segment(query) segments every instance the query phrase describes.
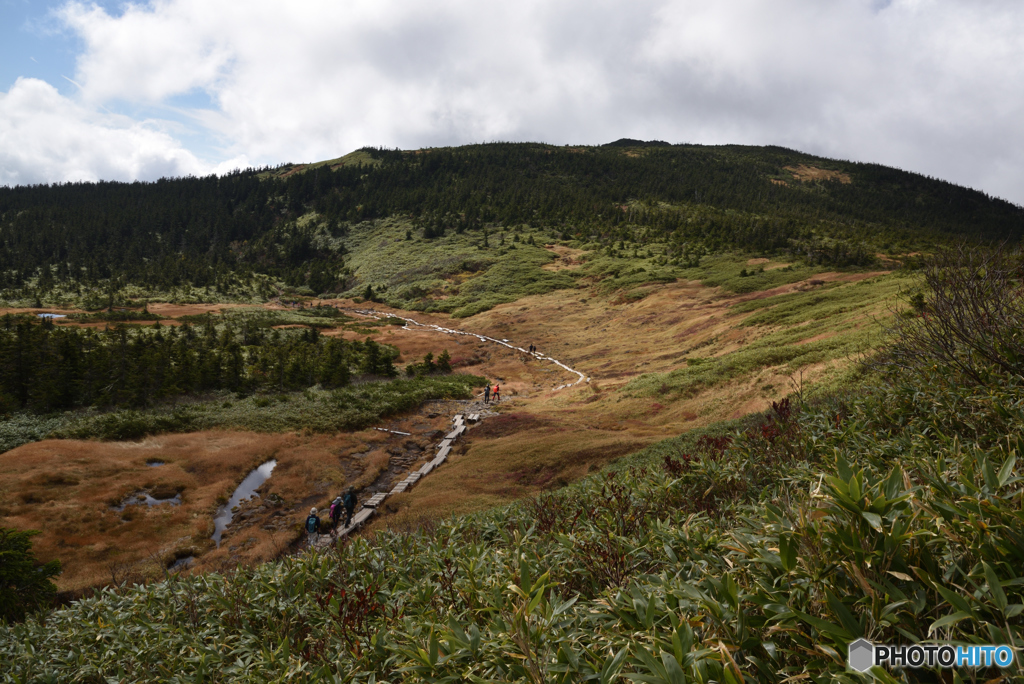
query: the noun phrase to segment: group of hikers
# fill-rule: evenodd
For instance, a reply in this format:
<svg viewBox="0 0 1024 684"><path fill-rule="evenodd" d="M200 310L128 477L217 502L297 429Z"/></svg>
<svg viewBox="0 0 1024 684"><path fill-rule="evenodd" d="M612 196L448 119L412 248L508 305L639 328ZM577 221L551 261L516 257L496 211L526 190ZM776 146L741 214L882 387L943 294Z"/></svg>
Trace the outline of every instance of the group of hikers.
<svg viewBox="0 0 1024 684"><path fill-rule="evenodd" d="M349 487L343 495L339 495L332 503L329 510L330 529L327 533L335 536L343 511L346 517L343 529L350 525L357 501L353 488ZM305 527L307 532L310 545L313 546L318 542L323 524L314 506L307 517ZM489 384L484 387L484 402L488 403L492 400L500 403L500 384L495 384L492 388ZM530 344L529 349L530 353L535 353L536 345Z"/></svg>
<svg viewBox="0 0 1024 684"><path fill-rule="evenodd" d="M350 525L358 500L352 487L348 487L344 494L338 496L331 504L328 512L330 523L330 528L327 534L335 535L343 513L345 518L343 529ZM314 506L307 517L305 525L310 545L315 546L319 539L323 524Z"/></svg>

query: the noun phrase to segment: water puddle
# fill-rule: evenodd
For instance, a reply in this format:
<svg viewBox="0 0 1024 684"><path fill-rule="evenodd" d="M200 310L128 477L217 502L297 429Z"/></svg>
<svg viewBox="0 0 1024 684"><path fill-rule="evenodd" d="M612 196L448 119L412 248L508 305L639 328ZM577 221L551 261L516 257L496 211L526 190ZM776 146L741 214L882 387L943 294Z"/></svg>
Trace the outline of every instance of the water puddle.
<svg viewBox="0 0 1024 684"><path fill-rule="evenodd" d="M128 506L145 504L150 507L163 504L169 504L173 506L178 506L182 501L180 492L173 497L161 499L156 498L147 492L140 492L131 495L122 501L120 505L111 507L115 510L120 511L124 511Z"/></svg>
<svg viewBox="0 0 1024 684"><path fill-rule="evenodd" d="M146 462L146 465L150 467L159 467L165 465L165 462L160 461L156 460L150 460Z"/></svg>
<svg viewBox="0 0 1024 684"><path fill-rule="evenodd" d="M47 319L54 319L65 318L67 315L48 313L39 313L36 317Z"/></svg>
<svg viewBox="0 0 1024 684"><path fill-rule="evenodd" d="M215 530L212 538L219 549L222 534L233 519L233 509L238 506L241 501L249 499L254 495L258 496L255 492L270 476L276 464L276 460L270 460L249 473L246 477L238 486L227 503L219 508L214 518Z"/></svg>
<svg viewBox="0 0 1024 684"><path fill-rule="evenodd" d="M195 560L194 556L189 556L178 559L168 567L168 570L174 572L188 569L193 564Z"/></svg>

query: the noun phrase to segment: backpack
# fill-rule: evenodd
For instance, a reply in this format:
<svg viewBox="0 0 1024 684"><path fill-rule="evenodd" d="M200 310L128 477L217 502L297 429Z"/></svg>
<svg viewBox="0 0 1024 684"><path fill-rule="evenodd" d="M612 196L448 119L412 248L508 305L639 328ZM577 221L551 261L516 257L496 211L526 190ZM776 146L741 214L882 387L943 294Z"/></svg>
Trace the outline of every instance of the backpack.
<svg viewBox="0 0 1024 684"><path fill-rule="evenodd" d="M354 509L356 504L356 498L354 493L347 493L343 501L344 505L346 509Z"/></svg>
<svg viewBox="0 0 1024 684"><path fill-rule="evenodd" d="M330 518L333 519L337 517L340 512L336 509L338 509L338 505L332 502L330 506L329 513Z"/></svg>
<svg viewBox="0 0 1024 684"><path fill-rule="evenodd" d="M307 518L306 525L306 530L311 533L318 532L319 528L319 518L312 515Z"/></svg>

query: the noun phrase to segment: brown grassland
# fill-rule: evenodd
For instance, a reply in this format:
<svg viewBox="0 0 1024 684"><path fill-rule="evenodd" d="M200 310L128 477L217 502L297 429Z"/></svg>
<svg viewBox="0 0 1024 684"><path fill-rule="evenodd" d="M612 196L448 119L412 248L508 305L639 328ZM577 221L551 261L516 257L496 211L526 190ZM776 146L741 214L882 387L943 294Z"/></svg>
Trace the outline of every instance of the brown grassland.
<svg viewBox="0 0 1024 684"><path fill-rule="evenodd" d="M585 288L531 296L458 321L445 315L407 314L416 320L511 340L522 348L534 343L540 351L590 376L589 382L555 392L554 387L576 379L557 366L473 337L451 336L417 327L373 327L373 339L398 347L404 363L447 348L457 368L502 384L503 401L458 444L449 461L407 493L389 499L364 534L386 527L410 527L429 519L481 510L564 485L623 455L688 429L759 410L797 388L836 375L851 359L829 359L804 366L799 377L783 366L760 367L684 396L640 396L624 388L643 373L666 373L686 366L689 360L722 357L777 331L777 326L742 326L749 314L730 310L738 304L828 288L854 288L859 281L892 277L881 273L820 273L810 280L740 295L688 281L654 286L642 300L626 301ZM196 555L193 572L262 561L293 549L309 506L323 507L346 485L382 490L427 459L452 414L466 410L469 402L434 403L380 426L412 433L410 438L374 430L328 435L209 432L152 437L140 442L48 441L26 445L0 456L0 525L44 531L35 543L39 559L61 558L66 570L57 582L62 590L78 590L110 581L129 564L153 577L177 557ZM272 458L279 463L258 498L242 507L217 550L210 539L214 511L252 467ZM808 327L802 344L877 328L875 317L885 314L885 303L874 300ZM112 510L126 495L141 491L182 496L182 504ZM196 313L198 308L151 304L149 310L168 316ZM350 310L367 307L347 300L324 300ZM351 331L325 331L352 339L366 338ZM766 270L786 266L757 260ZM158 468L146 465L152 459L166 463ZM393 312L384 305L374 305L379 313Z"/></svg>
<svg viewBox="0 0 1024 684"><path fill-rule="evenodd" d="M824 169L808 165L800 164L801 165L782 167L791 173L795 179L802 181L831 180L837 180L844 184L850 184L852 180L849 174L834 170Z"/></svg>

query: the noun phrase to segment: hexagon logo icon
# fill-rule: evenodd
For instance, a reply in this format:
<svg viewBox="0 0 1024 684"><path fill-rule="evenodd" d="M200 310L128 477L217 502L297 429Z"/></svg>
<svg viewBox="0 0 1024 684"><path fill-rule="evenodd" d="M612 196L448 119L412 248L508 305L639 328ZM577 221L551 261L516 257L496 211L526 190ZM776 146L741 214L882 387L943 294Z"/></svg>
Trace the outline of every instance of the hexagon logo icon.
<svg viewBox="0 0 1024 684"><path fill-rule="evenodd" d="M861 638L849 644L848 649L848 665L854 670L861 672L867 672L873 665L873 656L874 648L873 644L865 639Z"/></svg>

